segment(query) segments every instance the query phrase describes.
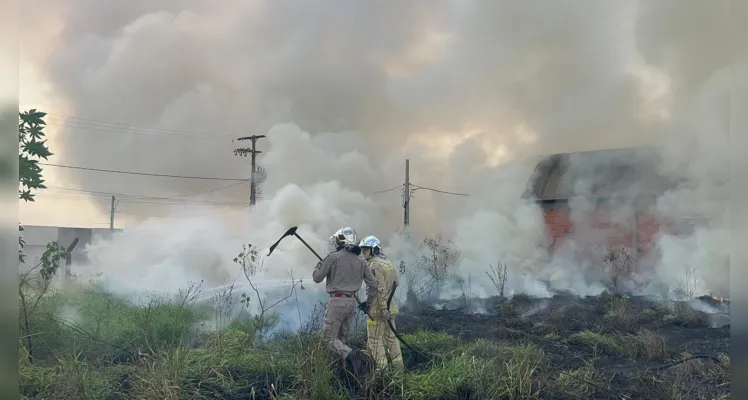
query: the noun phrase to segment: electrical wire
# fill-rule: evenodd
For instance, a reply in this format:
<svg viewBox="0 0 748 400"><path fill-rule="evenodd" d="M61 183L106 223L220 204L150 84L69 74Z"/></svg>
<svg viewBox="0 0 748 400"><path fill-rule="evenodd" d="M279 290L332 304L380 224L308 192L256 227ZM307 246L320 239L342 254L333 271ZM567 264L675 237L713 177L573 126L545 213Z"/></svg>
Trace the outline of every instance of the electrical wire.
<svg viewBox="0 0 748 400"><path fill-rule="evenodd" d="M201 201L191 201L184 198L218 191L239 185L245 182L238 182L236 183L205 191L183 195L172 196L168 197L161 197L113 192L99 191L72 188L56 187L47 187L47 190L56 190L73 192L75 193L55 193L43 192L36 194L42 196L42 198L50 197L74 199L82 199L104 200L108 201L110 196L114 196L119 197L119 200L130 204L150 204L173 205L196 205L200 204L223 205L240 205L245 206L248 204L243 202L219 201L213 201L209 200ZM400 186L396 187L372 193L371 194L383 193L402 188Z"/></svg>
<svg viewBox="0 0 748 400"><path fill-rule="evenodd" d="M46 125L61 128L68 128L63 132L78 132L83 131L95 133L101 133L122 134L171 139L188 139L222 141L232 140L235 138L222 137L194 136L173 134L152 132L127 129L119 129L101 126L94 126L82 124L66 123L68 122L60 123L52 121Z"/></svg>
<svg viewBox="0 0 748 400"><path fill-rule="evenodd" d="M210 201L194 202L190 203L181 198L204 194L218 191L241 184L249 182L249 179L233 178L205 177L149 173L74 166L48 163L37 163L40 165L54 167L108 173L147 176L188 179L230 181L236 182L233 184L205 191L184 195L180 195L168 197L161 197L89 190L71 188L51 187L47 189L77 192L89 195L84 197L67 197L72 198L89 199L102 196L119 196L119 200L131 204L183 205L200 204L225 205L238 205L245 206L248 204L241 202L216 202ZM370 193L370 195L380 194L402 189L403 185L399 185L391 188ZM44 197L48 197L49 193L38 193ZM55 197L65 198L64 196L56 195Z"/></svg>
<svg viewBox="0 0 748 400"><path fill-rule="evenodd" d="M186 195L180 195L168 197L164 198L167 199L175 199L179 198L195 196L200 195L217 192L226 189L240 185L246 183L244 182L237 182L232 184L213 189L194 193ZM250 182L246 182L247 185Z"/></svg>
<svg viewBox="0 0 748 400"><path fill-rule="evenodd" d="M379 191L370 193L370 195L380 194L385 193L396 190L401 189L402 189L403 185L399 185L397 186L392 188Z"/></svg>
<svg viewBox="0 0 748 400"><path fill-rule="evenodd" d="M250 178L231 178L209 177L188 176L180 175L159 174L128 171L113 170L65 165L46 163L37 163L40 165L55 167L100 172L114 173L132 175L164 177L172 178L189 179L208 180L231 181L248 182Z"/></svg>
<svg viewBox="0 0 748 400"><path fill-rule="evenodd" d="M205 136L194 136L160 133L144 131L116 129L107 127L86 125L67 123L57 123L53 122L46 125L59 128L68 128L62 132L68 133L73 132L80 132L82 131L95 133L132 135L150 137L169 139L192 139L201 140L224 141L233 140L234 138L214 136L215 137Z"/></svg>
<svg viewBox="0 0 748 400"><path fill-rule="evenodd" d="M47 189L69 191L85 193L120 196L132 199L144 199L167 200L177 199L211 193L237 186L242 184L245 182L239 182L204 191L189 194L163 197L159 197L143 195L135 195L129 194L89 190L72 188L54 187L47 187Z"/></svg>
<svg viewBox="0 0 748 400"><path fill-rule="evenodd" d="M414 187L417 189L421 189L434 192L445 194L460 196L469 196L469 194L452 192L425 187L420 186L412 184L410 185Z"/></svg>
<svg viewBox="0 0 748 400"><path fill-rule="evenodd" d="M59 190L63 193L51 193L45 190L35 195L44 198L51 197L55 198L108 201L111 196L119 197L118 201L123 201L127 203L138 204L185 205L214 204L212 205L239 205L246 206L245 202L220 201L204 200L191 200L184 197L187 197L225 189L239 184L234 184L214 189L210 191L206 191L177 196L161 197L112 192L86 190L82 189L52 187L48 187L47 190Z"/></svg>
<svg viewBox="0 0 748 400"><path fill-rule="evenodd" d="M178 138L216 140L225 140L230 139L234 141L235 137L230 135L220 135L201 132L145 126L97 119L71 116L67 115L48 113L48 117L46 123L49 125L101 132L131 134L148 136Z"/></svg>
<svg viewBox="0 0 748 400"><path fill-rule="evenodd" d="M175 201L166 202L158 201L136 200L129 200L123 199L123 204L136 205L150 205L148 204L157 205L182 206L196 206L200 205L221 206L249 206L249 202L225 202L197 201L189 202L183 201L179 202Z"/></svg>
<svg viewBox="0 0 748 400"><path fill-rule="evenodd" d="M103 192L95 193L42 193L35 194L41 199L52 198L59 199L82 200L105 201L109 201L111 196L122 196L117 201L127 205L164 205L175 206L184 205L191 206L200 205L233 206L247 206L248 202L214 201L207 200L203 201L192 200L174 199L139 197L128 197L124 194L108 193Z"/></svg>

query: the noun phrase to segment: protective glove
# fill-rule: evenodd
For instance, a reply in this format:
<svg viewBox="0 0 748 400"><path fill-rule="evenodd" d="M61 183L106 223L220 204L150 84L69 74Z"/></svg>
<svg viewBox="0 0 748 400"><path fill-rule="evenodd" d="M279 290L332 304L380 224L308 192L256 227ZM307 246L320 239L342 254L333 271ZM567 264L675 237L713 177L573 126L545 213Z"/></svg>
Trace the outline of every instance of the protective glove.
<svg viewBox="0 0 748 400"><path fill-rule="evenodd" d="M315 269L320 269L322 267L322 263L321 261L317 263L315 267Z"/></svg>
<svg viewBox="0 0 748 400"><path fill-rule="evenodd" d="M382 316L383 316L385 320L391 320L393 316L391 312L388 310L386 309L382 311Z"/></svg>
<svg viewBox="0 0 748 400"><path fill-rule="evenodd" d="M364 313L368 313L368 306L367 301L364 301L359 304L358 309Z"/></svg>

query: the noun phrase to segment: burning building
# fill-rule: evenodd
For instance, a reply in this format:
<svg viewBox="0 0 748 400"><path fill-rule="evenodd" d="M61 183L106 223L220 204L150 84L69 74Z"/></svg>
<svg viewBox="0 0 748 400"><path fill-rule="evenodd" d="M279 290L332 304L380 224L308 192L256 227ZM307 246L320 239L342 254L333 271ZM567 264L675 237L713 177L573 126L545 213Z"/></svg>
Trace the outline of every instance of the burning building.
<svg viewBox="0 0 748 400"><path fill-rule="evenodd" d="M552 254L572 243L577 256L582 255L600 257L602 251L610 247L625 247L640 265L655 255L656 235L661 232L676 234L688 228L685 220L667 221L659 217L655 207L657 199L669 190L676 187L677 182L658 173L659 158L655 148L627 148L551 155L541 160L537 165L529 181L523 197L537 202L543 210L549 241L549 249Z"/></svg>

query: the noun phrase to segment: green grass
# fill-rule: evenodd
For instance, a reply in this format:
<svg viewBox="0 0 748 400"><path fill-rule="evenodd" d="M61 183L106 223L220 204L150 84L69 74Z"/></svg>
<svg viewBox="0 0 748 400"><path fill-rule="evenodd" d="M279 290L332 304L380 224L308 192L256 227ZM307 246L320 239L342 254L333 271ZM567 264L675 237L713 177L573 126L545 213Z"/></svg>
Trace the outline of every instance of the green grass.
<svg viewBox="0 0 748 400"><path fill-rule="evenodd" d="M640 383L654 397L661 399L675 400L697 398L726 400L730 398L730 359L724 354L718 354L719 363L708 360L694 359L680 364L669 371L667 379L651 374L647 374L640 377ZM678 359L687 359L691 354L685 353L679 355Z"/></svg>
<svg viewBox="0 0 748 400"><path fill-rule="evenodd" d="M436 332L420 329L414 333L406 334L402 335L404 340L420 351L428 353L437 353L442 354L454 350L459 345L459 341L455 338L443 332ZM406 347L404 351L408 350Z"/></svg>
<svg viewBox="0 0 748 400"><path fill-rule="evenodd" d="M142 353L151 353L175 348L181 345L196 332L199 322L206 318L194 309L178 303L156 298L152 299L143 307L112 296L96 289L87 289L72 295L57 294L43 298L36 312L29 316L30 321L32 349L35 361L55 360L75 354L76 359L96 364L118 362Z"/></svg>
<svg viewBox="0 0 748 400"><path fill-rule="evenodd" d="M569 336L567 342L587 345L592 349L595 354L600 353L604 354L623 355L636 358L659 361L664 360L669 354L666 339L661 335L646 329L640 329L634 334L606 334L589 331L580 332Z"/></svg>
<svg viewBox="0 0 748 400"><path fill-rule="evenodd" d="M201 399L234 398L343 399L350 397L336 371L335 362L322 343L320 333L309 333L263 343L253 336L261 322L253 317L237 319L224 324L224 329L206 333L204 325L212 321L213 316L203 308L174 299L153 299L137 304L109 295L99 288L93 287L69 293L44 296L31 318L33 361L28 360L27 341L20 343L20 391L24 398L53 399ZM470 394L474 398L539 398L544 388L540 374L548 361L543 351L530 344L517 346L485 341L464 344L446 333L421 330L404 336L407 341L422 352L440 355L428 367L392 376L380 392L394 399L449 399L461 394ZM277 316L272 316L265 321L266 326L277 322ZM407 360L409 350L402 347Z"/></svg>
<svg viewBox="0 0 748 400"><path fill-rule="evenodd" d="M587 362L584 366L579 368L560 371L556 381L555 387L558 392L572 399L582 400L599 398L600 395L606 394L605 392L610 389L610 385L611 377L605 377L602 373L598 372L591 362Z"/></svg>
<svg viewBox="0 0 748 400"><path fill-rule="evenodd" d="M539 398L545 388L542 379L542 371L548 364L548 359L544 352L531 344L517 346L496 344L485 341L478 341L471 344L458 347L453 357L437 363L426 371L406 375L403 384L408 394L407 398L416 400L454 398L459 394L465 395L470 394L471 398L496 398L529 399Z"/></svg>
<svg viewBox="0 0 748 400"><path fill-rule="evenodd" d="M279 316L271 313L262 318L246 314L234 319L221 316L221 330L208 329L216 324L216 313L209 307L177 298L151 298L135 303L109 295L99 287L93 286L45 296L29 318L30 336L19 341L20 392L25 399L123 400L128 399L296 399L343 400L354 396L335 361L324 346L319 332L307 332L272 340L261 340L257 333L277 323ZM403 335L405 340L421 352L435 355L431 363L415 365L416 355L402 345L404 360L414 363L404 372L385 376L385 380L368 379L354 395L372 399L415 400L440 399L542 399L558 393L573 399L600 398L612 378L589 362L575 368L557 369L552 366L550 356L540 347L582 345L599 355L610 354L642 360L663 360L672 356L663 337L653 331L632 329L635 325L629 316L630 310L616 297L605 298L605 317L600 330L580 332L564 338L552 328L508 336L506 341L482 340L466 343L446 333L421 330ZM679 370L676 381L643 382L664 398L674 398L687 392L686 384L695 385L695 375L715 387L729 381L729 359L724 357L718 367L700 361L686 364ZM32 362L28 356L28 337L34 354ZM363 331L356 331L350 337L365 337ZM522 307L522 296L515 299ZM614 325L622 330L610 331ZM535 336L536 344L529 342Z"/></svg>
<svg viewBox="0 0 748 400"><path fill-rule="evenodd" d="M623 298L614 298L607 300L608 308L603 317L603 328L610 331L627 331L632 329L639 320L631 308L630 304Z"/></svg>

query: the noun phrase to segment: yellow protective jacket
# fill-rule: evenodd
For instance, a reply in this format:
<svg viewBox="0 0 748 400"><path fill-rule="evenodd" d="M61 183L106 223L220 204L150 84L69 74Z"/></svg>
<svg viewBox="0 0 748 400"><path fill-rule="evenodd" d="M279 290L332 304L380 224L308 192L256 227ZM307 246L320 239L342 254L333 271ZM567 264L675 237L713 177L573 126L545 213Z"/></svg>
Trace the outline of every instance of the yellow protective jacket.
<svg viewBox="0 0 748 400"><path fill-rule="evenodd" d="M375 319L383 317L383 312L387 307L387 301L392 290L393 284L397 283L399 286L399 281L397 273L393 266L383 253L372 257L368 260L370 268L377 281L377 295L370 303L370 314ZM395 314L399 311L394 296L389 308L390 314Z"/></svg>

